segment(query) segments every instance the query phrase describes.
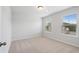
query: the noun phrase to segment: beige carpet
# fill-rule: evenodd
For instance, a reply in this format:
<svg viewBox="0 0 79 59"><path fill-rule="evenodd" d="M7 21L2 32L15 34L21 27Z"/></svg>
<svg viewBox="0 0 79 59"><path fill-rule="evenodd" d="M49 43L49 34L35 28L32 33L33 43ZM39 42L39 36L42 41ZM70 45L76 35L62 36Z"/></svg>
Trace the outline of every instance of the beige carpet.
<svg viewBox="0 0 79 59"><path fill-rule="evenodd" d="M26 39L13 41L10 48L9 53L78 53L79 52L79 48L73 46L63 43L56 41L52 39L44 38L39 37L39 38L30 39Z"/></svg>

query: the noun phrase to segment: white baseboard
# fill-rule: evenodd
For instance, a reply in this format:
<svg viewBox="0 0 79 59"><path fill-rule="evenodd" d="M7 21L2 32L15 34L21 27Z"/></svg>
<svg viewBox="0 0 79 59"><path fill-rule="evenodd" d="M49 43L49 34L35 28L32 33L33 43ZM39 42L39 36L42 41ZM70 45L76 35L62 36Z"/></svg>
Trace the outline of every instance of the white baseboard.
<svg viewBox="0 0 79 59"><path fill-rule="evenodd" d="M68 42L63 40L58 40L60 39L56 38L52 37L54 38L48 37L47 38L55 40L63 43L68 44L72 46L77 47L79 48L79 45L77 44ZM46 37L46 36L45 35L45 37Z"/></svg>
<svg viewBox="0 0 79 59"><path fill-rule="evenodd" d="M41 37L42 36L41 33L36 33L38 34L33 34L26 36L25 36L21 37L23 36L14 38L13 37L12 41L25 39L29 39L37 37Z"/></svg>

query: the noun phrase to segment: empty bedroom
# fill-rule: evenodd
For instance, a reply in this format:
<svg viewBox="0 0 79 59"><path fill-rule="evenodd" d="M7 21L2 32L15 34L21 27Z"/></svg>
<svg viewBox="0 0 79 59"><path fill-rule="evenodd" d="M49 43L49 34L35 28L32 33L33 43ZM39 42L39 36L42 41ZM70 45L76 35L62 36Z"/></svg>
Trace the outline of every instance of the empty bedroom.
<svg viewBox="0 0 79 59"><path fill-rule="evenodd" d="M77 6L0 6L0 25L1 23L0 28L0 53L79 53L79 7Z"/></svg>

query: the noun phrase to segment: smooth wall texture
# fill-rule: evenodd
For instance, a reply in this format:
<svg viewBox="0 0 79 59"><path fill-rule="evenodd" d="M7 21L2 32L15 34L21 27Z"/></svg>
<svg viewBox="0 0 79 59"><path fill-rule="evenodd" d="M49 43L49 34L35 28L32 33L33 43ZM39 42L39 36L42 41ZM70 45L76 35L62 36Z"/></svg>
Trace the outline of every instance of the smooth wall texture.
<svg viewBox="0 0 79 59"><path fill-rule="evenodd" d="M52 14L43 18L43 36L53 39L63 42L68 44L73 45L77 47L79 47L79 7L72 7L70 8L69 8L65 10ZM76 36L72 35L63 34L61 30L62 29L61 26L62 28L63 16L73 14L75 14L73 13L77 14L78 18L77 16L77 34L76 32L77 35ZM52 32L50 33L45 31L44 27L45 25L46 20L51 20L52 24Z"/></svg>
<svg viewBox="0 0 79 59"><path fill-rule="evenodd" d="M56 12L64 9L69 8L69 6L61 6L63 7L55 6L47 6L42 10L37 9L36 6L13 6L11 7L12 11L12 37L13 39L11 40L25 39L31 38L34 37L41 36L42 32L42 21L41 17L48 15L48 14Z"/></svg>
<svg viewBox="0 0 79 59"><path fill-rule="evenodd" d="M28 8L27 7L24 7L24 9L22 9L22 11L14 12L12 13L12 35L13 37L12 38L13 40L28 39L28 38L37 37L37 36L41 36L41 32L42 32L42 19L35 13L33 11L30 11L31 9ZM19 10L18 8L17 8ZM26 10L25 9L26 9ZM24 11L25 11L25 12Z"/></svg>

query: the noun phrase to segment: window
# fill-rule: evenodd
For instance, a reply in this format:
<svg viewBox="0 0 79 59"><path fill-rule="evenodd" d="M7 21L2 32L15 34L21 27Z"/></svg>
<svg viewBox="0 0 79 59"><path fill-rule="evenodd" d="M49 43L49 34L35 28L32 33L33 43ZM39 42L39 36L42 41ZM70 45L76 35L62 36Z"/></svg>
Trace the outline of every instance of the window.
<svg viewBox="0 0 79 59"><path fill-rule="evenodd" d="M76 35L76 31L77 23L77 14L72 14L70 15L64 16L63 18L63 22L62 29L63 33L67 34Z"/></svg>
<svg viewBox="0 0 79 59"><path fill-rule="evenodd" d="M45 20L45 31L50 32L52 31L52 26L51 21L52 20L49 19Z"/></svg>
<svg viewBox="0 0 79 59"><path fill-rule="evenodd" d="M45 29L46 27L46 31L51 32L51 23L49 23L51 22L47 23Z"/></svg>

